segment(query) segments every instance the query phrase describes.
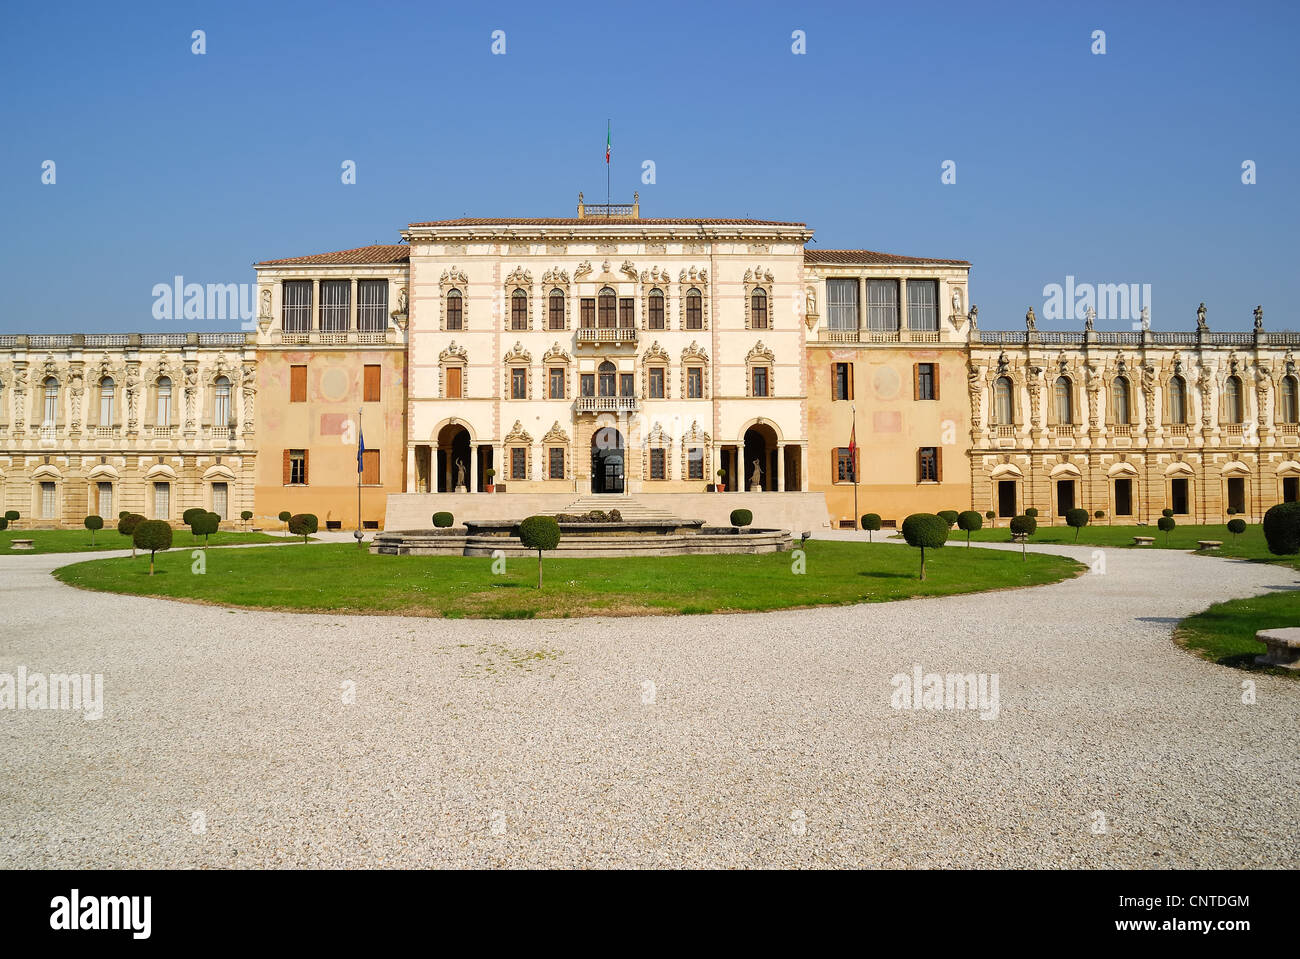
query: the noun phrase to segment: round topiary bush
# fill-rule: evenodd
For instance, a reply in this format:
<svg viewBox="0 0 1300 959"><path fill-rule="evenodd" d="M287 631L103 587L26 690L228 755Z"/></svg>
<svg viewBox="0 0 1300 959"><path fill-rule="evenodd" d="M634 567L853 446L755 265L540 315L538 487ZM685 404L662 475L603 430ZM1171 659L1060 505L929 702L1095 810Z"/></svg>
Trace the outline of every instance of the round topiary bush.
<svg viewBox="0 0 1300 959"><path fill-rule="evenodd" d="M218 514L206 511L200 510L189 525L194 536L203 536L205 540L204 549L207 545L208 537L219 530L220 518Z"/></svg>
<svg viewBox="0 0 1300 959"><path fill-rule="evenodd" d="M318 528L318 519L316 515L308 513L291 515L288 520L288 526L289 532L295 535L302 535L306 544L308 536L317 532Z"/></svg>
<svg viewBox="0 0 1300 959"><path fill-rule="evenodd" d="M1105 518L1105 511L1100 509L1095 511L1093 515L1095 519L1100 520Z"/></svg>
<svg viewBox="0 0 1300 959"><path fill-rule="evenodd" d="M1012 518L1009 525L1013 538L1020 537L1022 545L1022 559L1024 559L1026 551L1025 545L1027 538L1036 532L1037 524L1035 516L1026 512L1026 514Z"/></svg>
<svg viewBox="0 0 1300 959"><path fill-rule="evenodd" d="M18 510L9 510L4 513L4 517L8 524L16 524L20 517Z"/></svg>
<svg viewBox="0 0 1300 959"><path fill-rule="evenodd" d="M732 526L738 529L751 525L753 519L752 512L747 509L741 508L731 511L729 519Z"/></svg>
<svg viewBox="0 0 1300 959"><path fill-rule="evenodd" d="M286 531L289 522L293 515L288 511L281 511L277 517L280 521L286 525Z"/></svg>
<svg viewBox="0 0 1300 959"><path fill-rule="evenodd" d="M1265 513L1262 526L1269 552L1275 555L1293 555L1300 552L1300 502L1291 502L1274 505Z"/></svg>
<svg viewBox="0 0 1300 959"><path fill-rule="evenodd" d="M1172 508L1166 508L1162 510L1162 516L1167 518L1171 518L1174 516L1174 512Z"/></svg>
<svg viewBox="0 0 1300 959"><path fill-rule="evenodd" d="M1237 536L1246 531L1246 524L1244 520L1238 518L1234 518L1227 523L1227 529L1233 536L1234 544Z"/></svg>
<svg viewBox="0 0 1300 959"><path fill-rule="evenodd" d="M132 535L134 547L143 550L148 550L150 554L150 575L154 575L154 558L157 551L171 549L173 532L171 527L167 522L160 520L146 520L142 519L136 526Z"/></svg>
<svg viewBox="0 0 1300 959"><path fill-rule="evenodd" d="M130 515L129 511L121 510L118 515L119 520L124 518L129 515Z"/></svg>
<svg viewBox="0 0 1300 959"><path fill-rule="evenodd" d="M970 536L971 532L980 530L983 525L983 518L977 511L969 510L959 514L957 518L957 524L960 529L966 531L967 535L967 543L968 549L970 544Z"/></svg>
<svg viewBox="0 0 1300 959"><path fill-rule="evenodd" d="M1172 530L1176 528L1176 522L1171 515L1164 515L1158 519L1157 523L1158 529L1166 533L1166 544L1168 544L1169 535Z"/></svg>
<svg viewBox="0 0 1300 959"><path fill-rule="evenodd" d="M83 522L84 527L92 533L92 546L95 545L95 533L103 528L104 524L103 518L97 515L88 515Z"/></svg>
<svg viewBox="0 0 1300 959"><path fill-rule="evenodd" d="M246 526L252 520L254 515L252 511L248 510L241 511L240 518Z"/></svg>
<svg viewBox="0 0 1300 959"><path fill-rule="evenodd" d="M132 555L135 556L135 548L133 536L135 530L139 524L146 520L142 515L126 512L119 520L117 531L122 535L132 538Z"/></svg>
<svg viewBox="0 0 1300 959"><path fill-rule="evenodd" d="M193 522L197 517L201 516L208 511L200 507L194 507L184 511L182 515L182 520L185 526L193 526Z"/></svg>
<svg viewBox="0 0 1300 959"><path fill-rule="evenodd" d="M989 510L984 513L985 518L989 521L992 527L996 528L996 521L997 515L994 510Z"/></svg>
<svg viewBox="0 0 1300 959"><path fill-rule="evenodd" d="M1075 540L1077 542L1079 531L1089 523L1089 515L1086 509L1080 508L1074 508L1066 511L1065 519L1067 524L1076 529Z"/></svg>
<svg viewBox="0 0 1300 959"><path fill-rule="evenodd" d="M879 531L882 527L882 520L879 514L871 513L861 515L860 520L861 528L869 532L869 542L873 541L873 535L874 531Z"/></svg>
<svg viewBox="0 0 1300 959"><path fill-rule="evenodd" d="M538 550L538 589L542 589L542 551L556 549L561 539L561 531L554 517L535 515L522 520L519 527L521 544L526 548Z"/></svg>
<svg viewBox="0 0 1300 959"><path fill-rule="evenodd" d="M959 514L956 510L943 510L935 514L942 518L947 524L950 530L957 522Z"/></svg>
<svg viewBox="0 0 1300 959"><path fill-rule="evenodd" d="M1237 510L1231 506L1226 509L1226 513L1228 516L1232 516L1236 514Z"/></svg>
<svg viewBox="0 0 1300 959"><path fill-rule="evenodd" d="M443 511L439 511L432 515L432 521L435 528L450 528L454 522L454 517L451 512Z"/></svg>
<svg viewBox="0 0 1300 959"><path fill-rule="evenodd" d="M1035 519L1039 515L1039 511L1035 508L1031 508L1027 508L1024 515Z"/></svg>
<svg viewBox="0 0 1300 959"><path fill-rule="evenodd" d="M925 548L940 548L946 543L950 527L946 520L939 515L927 513L915 513L905 518L901 527L902 534L908 545L919 548L921 553L920 579L925 581Z"/></svg>
<svg viewBox="0 0 1300 959"><path fill-rule="evenodd" d="M10 522L4 517L0 515L0 531L6 530Z"/></svg>

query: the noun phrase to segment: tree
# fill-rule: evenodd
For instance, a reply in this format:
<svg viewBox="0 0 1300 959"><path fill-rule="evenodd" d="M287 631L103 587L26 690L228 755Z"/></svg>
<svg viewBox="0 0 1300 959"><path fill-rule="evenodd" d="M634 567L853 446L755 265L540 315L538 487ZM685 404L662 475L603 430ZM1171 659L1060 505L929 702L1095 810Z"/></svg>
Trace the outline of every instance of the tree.
<svg viewBox="0 0 1300 959"><path fill-rule="evenodd" d="M1066 511L1066 524L1076 529L1075 538L1075 542L1077 542L1080 530L1088 524L1089 520L1089 516L1087 510L1082 508L1074 508Z"/></svg>
<svg viewBox="0 0 1300 959"><path fill-rule="evenodd" d="M984 515L990 522L991 527L996 528L996 512L993 510L987 510Z"/></svg>
<svg viewBox="0 0 1300 959"><path fill-rule="evenodd" d="M559 545L561 534L558 522L551 516L535 515L526 518L520 524L520 541L525 548L538 550L538 589L542 589L543 579L542 556L543 550L553 550Z"/></svg>
<svg viewBox="0 0 1300 959"><path fill-rule="evenodd" d="M925 548L941 548L946 542L950 526L940 515L926 513L909 514L904 520L901 529L902 534L908 545L921 548L920 580L925 580Z"/></svg>
<svg viewBox="0 0 1300 959"><path fill-rule="evenodd" d="M254 515L252 511L248 510L245 510L241 512L240 516L246 528Z"/></svg>
<svg viewBox="0 0 1300 959"><path fill-rule="evenodd" d="M135 558L135 546L133 536L135 530L139 524L146 520L142 515L128 512L120 517L117 529L120 534L132 538L132 557Z"/></svg>
<svg viewBox="0 0 1300 959"><path fill-rule="evenodd" d="M288 520L288 526L289 532L295 535L302 535L306 544L308 536L318 532L318 519L316 515L308 513L291 515Z"/></svg>
<svg viewBox="0 0 1300 959"><path fill-rule="evenodd" d="M1236 539L1239 534L1245 532L1246 528L1246 524L1244 520L1238 518L1234 518L1227 523L1227 529L1233 536L1233 541L1235 546Z"/></svg>
<svg viewBox="0 0 1300 959"><path fill-rule="evenodd" d="M279 513L277 518L286 525L286 531L289 523L293 515L287 510Z"/></svg>
<svg viewBox="0 0 1300 959"><path fill-rule="evenodd" d="M454 517L451 512L443 511L439 511L432 515L432 522L435 528L450 528L454 523Z"/></svg>
<svg viewBox="0 0 1300 959"><path fill-rule="evenodd" d="M958 527L967 532L967 546L970 547L970 536L971 532L980 530L983 525L983 519L978 511L964 511L958 515L957 522Z"/></svg>
<svg viewBox="0 0 1300 959"><path fill-rule="evenodd" d="M0 531L6 530L10 522L4 517L0 515Z"/></svg>
<svg viewBox="0 0 1300 959"><path fill-rule="evenodd" d="M104 525L104 519L97 515L89 515L84 520L83 524L92 534L92 546L95 545L95 532L102 529Z"/></svg>
<svg viewBox="0 0 1300 959"><path fill-rule="evenodd" d="M1026 514L1012 518L1009 525L1013 537L1020 537L1022 545L1022 560L1026 560L1026 544L1027 538L1036 532L1037 524L1035 516Z"/></svg>
<svg viewBox="0 0 1300 959"><path fill-rule="evenodd" d="M1275 555L1293 555L1300 552L1300 502L1290 502L1275 505L1265 512L1262 526L1269 552Z"/></svg>
<svg viewBox="0 0 1300 959"><path fill-rule="evenodd" d="M1163 516L1158 519L1157 523L1158 529L1166 533L1166 545L1168 545L1169 535L1176 526L1176 522L1172 516Z"/></svg>
<svg viewBox="0 0 1300 959"><path fill-rule="evenodd" d="M872 513L862 514L860 520L861 528L869 532L869 542L873 541L872 532L879 531L882 527L882 521L879 514Z"/></svg>
<svg viewBox="0 0 1300 959"><path fill-rule="evenodd" d="M220 518L218 514L201 510L194 518L190 525L193 536L203 536L205 540L204 546L206 550L208 542L208 537L219 530Z"/></svg>
<svg viewBox="0 0 1300 959"><path fill-rule="evenodd" d="M740 508L731 511L729 518L731 525L735 528L738 534L739 529L750 525L753 519L752 512L747 509Z"/></svg>
<svg viewBox="0 0 1300 959"><path fill-rule="evenodd" d="M135 528L133 534L133 547L150 551L150 576L154 575L154 559L157 551L171 549L173 532L171 527L167 522L160 520L142 520Z"/></svg>
<svg viewBox="0 0 1300 959"><path fill-rule="evenodd" d="M9 510L4 513L4 517L8 522L8 524L17 526L16 524L20 517L18 510Z"/></svg>
<svg viewBox="0 0 1300 959"><path fill-rule="evenodd" d="M959 512L952 510L944 510L938 512L937 515L945 521L950 529L957 523Z"/></svg>
<svg viewBox="0 0 1300 959"><path fill-rule="evenodd" d="M184 525L192 527L195 519L203 515L208 511L201 507L194 507L184 511L182 515L182 521Z"/></svg>

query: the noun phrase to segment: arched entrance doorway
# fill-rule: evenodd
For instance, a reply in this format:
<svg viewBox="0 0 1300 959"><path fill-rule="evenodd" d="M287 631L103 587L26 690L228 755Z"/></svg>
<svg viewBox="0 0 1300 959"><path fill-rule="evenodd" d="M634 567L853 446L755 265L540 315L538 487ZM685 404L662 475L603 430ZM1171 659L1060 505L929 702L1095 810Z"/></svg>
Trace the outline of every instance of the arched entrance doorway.
<svg viewBox="0 0 1300 959"><path fill-rule="evenodd" d="M446 493L454 492L457 486L461 466L464 474L463 486L469 487L471 472L471 450L470 437L467 429L459 425L447 425L440 430L437 437L436 488L437 492Z"/></svg>
<svg viewBox="0 0 1300 959"><path fill-rule="evenodd" d="M755 466L758 470L758 486L764 491L774 491L778 489L777 477L777 438L774 430L768 425L756 425L745 431L743 442L743 463L741 475L737 477L739 490L748 490L755 486Z"/></svg>
<svg viewBox="0 0 1300 959"><path fill-rule="evenodd" d="M608 426L595 430L592 439L591 470L591 492L599 494L607 493L620 494L624 492L624 481L625 477L624 464L625 459L624 438L617 428Z"/></svg>

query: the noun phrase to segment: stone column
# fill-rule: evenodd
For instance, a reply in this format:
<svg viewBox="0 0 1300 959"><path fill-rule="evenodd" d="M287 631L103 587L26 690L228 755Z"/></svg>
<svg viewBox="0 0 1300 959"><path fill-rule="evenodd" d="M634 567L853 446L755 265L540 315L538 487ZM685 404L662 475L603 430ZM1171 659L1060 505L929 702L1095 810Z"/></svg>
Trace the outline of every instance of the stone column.
<svg viewBox="0 0 1300 959"><path fill-rule="evenodd" d="M784 445L778 442L777 447L777 481L776 490L779 492L785 492L785 450Z"/></svg>
<svg viewBox="0 0 1300 959"><path fill-rule="evenodd" d="M477 462L479 455L479 447L475 444L471 443L468 467L467 482L467 491L472 493L477 491L476 474L477 476Z"/></svg>

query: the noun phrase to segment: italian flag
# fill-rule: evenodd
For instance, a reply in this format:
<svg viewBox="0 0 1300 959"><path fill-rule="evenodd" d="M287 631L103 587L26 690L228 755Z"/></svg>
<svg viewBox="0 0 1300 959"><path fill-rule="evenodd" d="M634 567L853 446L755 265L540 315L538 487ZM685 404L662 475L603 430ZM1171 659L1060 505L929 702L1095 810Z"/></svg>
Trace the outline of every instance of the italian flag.
<svg viewBox="0 0 1300 959"><path fill-rule="evenodd" d="M608 166L610 162L612 143L612 129L611 124L607 121L607 138L605 150L605 160Z"/></svg>

